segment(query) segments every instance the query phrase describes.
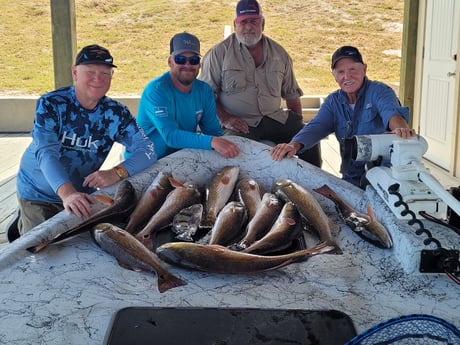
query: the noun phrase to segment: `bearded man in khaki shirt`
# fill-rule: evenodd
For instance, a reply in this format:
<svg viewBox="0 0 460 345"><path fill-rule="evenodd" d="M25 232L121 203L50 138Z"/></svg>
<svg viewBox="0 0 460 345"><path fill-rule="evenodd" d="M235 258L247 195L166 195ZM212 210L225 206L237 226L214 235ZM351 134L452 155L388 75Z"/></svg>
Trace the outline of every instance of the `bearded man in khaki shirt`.
<svg viewBox="0 0 460 345"><path fill-rule="evenodd" d="M209 50L202 60L202 70L200 78L211 86L216 95L217 112L225 135L234 135L243 136L258 141L270 141L276 144L290 141L295 134L304 127L301 102L300 98L303 94L295 78L292 60L284 48L276 42L263 34L265 20L258 2L254 0L240 0L236 8L236 17L234 21L235 32L227 38ZM302 159L321 168L321 161L320 143L313 147L298 156ZM287 110L281 108L282 99L286 102Z"/></svg>

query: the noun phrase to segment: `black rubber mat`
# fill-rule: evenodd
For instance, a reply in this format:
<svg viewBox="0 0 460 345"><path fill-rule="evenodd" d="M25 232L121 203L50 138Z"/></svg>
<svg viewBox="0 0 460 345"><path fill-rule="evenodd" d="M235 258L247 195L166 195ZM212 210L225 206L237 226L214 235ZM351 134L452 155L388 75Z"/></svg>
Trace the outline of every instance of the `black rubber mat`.
<svg viewBox="0 0 460 345"><path fill-rule="evenodd" d="M155 345L173 345L177 344L186 345L253 345L261 344L268 345L294 344L309 345L342 345L356 336L356 331L350 318L344 313L334 310L304 310L258 309L214 308L168 308L130 307L119 310L114 316L105 337L104 344L109 345L119 345L123 344L138 345L150 344Z"/></svg>

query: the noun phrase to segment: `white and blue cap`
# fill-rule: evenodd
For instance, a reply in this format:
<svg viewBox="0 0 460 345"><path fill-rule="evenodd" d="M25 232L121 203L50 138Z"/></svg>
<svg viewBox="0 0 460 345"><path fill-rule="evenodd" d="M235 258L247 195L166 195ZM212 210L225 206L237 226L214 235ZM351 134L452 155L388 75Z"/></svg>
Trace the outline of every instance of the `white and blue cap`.
<svg viewBox="0 0 460 345"><path fill-rule="evenodd" d="M194 54L200 55L200 43L197 37L187 32L182 32L184 33L179 33L173 36L170 41L170 55L177 55L186 52L196 53Z"/></svg>

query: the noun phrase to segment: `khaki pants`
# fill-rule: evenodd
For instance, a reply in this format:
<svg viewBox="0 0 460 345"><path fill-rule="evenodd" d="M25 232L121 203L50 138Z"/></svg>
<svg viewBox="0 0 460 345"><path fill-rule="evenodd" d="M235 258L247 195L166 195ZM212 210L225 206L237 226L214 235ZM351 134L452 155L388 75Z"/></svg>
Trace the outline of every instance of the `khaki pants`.
<svg viewBox="0 0 460 345"><path fill-rule="evenodd" d="M64 209L62 203L50 203L31 201L23 199L18 197L19 208L20 212L20 216L18 222L18 226L19 234L22 235L29 231L36 226L42 223Z"/></svg>

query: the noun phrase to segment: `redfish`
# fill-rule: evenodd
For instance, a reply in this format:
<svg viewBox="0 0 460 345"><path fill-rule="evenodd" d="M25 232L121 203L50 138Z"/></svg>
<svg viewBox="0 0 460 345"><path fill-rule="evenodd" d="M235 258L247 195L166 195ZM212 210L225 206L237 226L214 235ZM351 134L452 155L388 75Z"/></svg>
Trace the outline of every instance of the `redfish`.
<svg viewBox="0 0 460 345"><path fill-rule="evenodd" d="M160 172L155 178L151 185L147 189L142 196L130 216L125 230L131 233L137 232L139 226L143 226L148 220L161 206L165 200L167 195L174 189L169 179L173 177L170 172Z"/></svg>
<svg viewBox="0 0 460 345"><path fill-rule="evenodd" d="M172 288L182 286L187 284L186 282L172 274L164 267L162 262L155 253L151 251L147 248L130 233L114 225L107 223L100 223L94 227L92 234L95 241L102 249L116 258L120 266L136 271L156 272L158 288L159 292L162 293Z"/></svg>
<svg viewBox="0 0 460 345"><path fill-rule="evenodd" d="M90 230L93 225L103 222L108 221L122 220L129 216L136 204L136 197L134 188L128 180L122 180L117 189L113 200L107 196L99 197L101 196L96 196L96 198L109 206L97 212L76 226L56 236L55 238L32 247L27 248L28 251L35 253L43 249L48 245Z"/></svg>
<svg viewBox="0 0 460 345"><path fill-rule="evenodd" d="M248 216L248 220L251 220L254 216L261 201L261 194L259 185L255 179L251 178L242 178L237 182L236 189L238 195L238 199L246 206Z"/></svg>
<svg viewBox="0 0 460 345"><path fill-rule="evenodd" d="M172 224L175 215L183 209L200 201L201 194L196 184L192 182L182 183L181 182L170 178L170 182L174 185L175 189L168 194L164 202L160 208L150 219L141 231L134 236L151 250L153 245L151 235L167 226Z"/></svg>
<svg viewBox="0 0 460 345"><path fill-rule="evenodd" d="M285 201L290 201L294 203L302 217L315 228L319 234L320 240L325 242L328 244L336 247L335 254L341 254L342 252L339 246L332 237L331 230L332 221L328 217L315 197L307 189L288 179L279 179L273 183L273 192L279 197Z"/></svg>
<svg viewBox="0 0 460 345"><path fill-rule="evenodd" d="M201 226L202 227L212 228L216 220L218 214L229 200L234 190L238 177L240 169L238 166L226 166L217 172L209 184L206 189L205 214Z"/></svg>
<svg viewBox="0 0 460 345"><path fill-rule="evenodd" d="M301 235L302 228L300 215L295 205L291 202L284 203L284 205L280 213L275 222L267 234L242 251L247 253L260 254L267 254L285 249L291 246L293 241Z"/></svg>
<svg viewBox="0 0 460 345"><path fill-rule="evenodd" d="M292 263L304 261L312 256L330 252L336 248L325 243L321 243L309 249L305 249L282 255L266 256L246 253L235 251L225 247L217 245L205 245L187 242L170 242L164 244L157 248L156 252L163 261L183 267L212 273L235 274L246 274L272 270L286 266Z"/></svg>
<svg viewBox="0 0 460 345"><path fill-rule="evenodd" d="M231 248L235 250L244 250L269 231L271 227L279 215L283 205L280 199L274 193L264 193L264 194L254 216L248 223L246 227L246 231L244 237L236 244Z"/></svg>
<svg viewBox="0 0 460 345"><path fill-rule="evenodd" d="M232 201L226 204L217 217L216 221L211 231L211 236L209 244L227 245L242 233L247 219L247 211L245 205L241 202Z"/></svg>

